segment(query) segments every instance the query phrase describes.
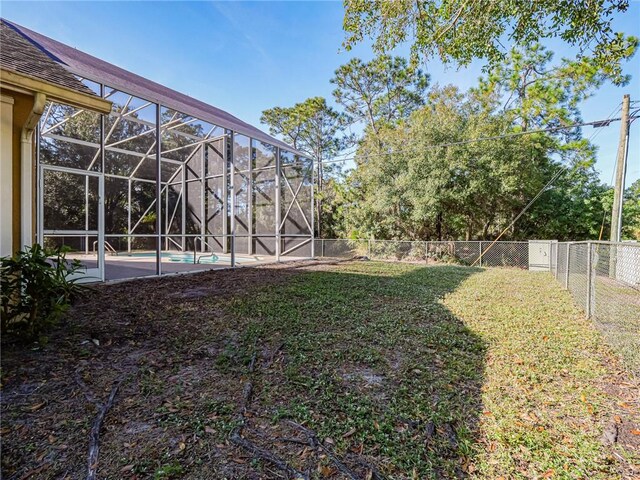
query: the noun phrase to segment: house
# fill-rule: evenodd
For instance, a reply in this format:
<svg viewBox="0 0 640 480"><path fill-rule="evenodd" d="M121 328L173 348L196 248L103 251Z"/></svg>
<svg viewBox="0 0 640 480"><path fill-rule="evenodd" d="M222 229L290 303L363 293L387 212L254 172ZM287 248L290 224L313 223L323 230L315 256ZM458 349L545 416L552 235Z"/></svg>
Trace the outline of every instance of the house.
<svg viewBox="0 0 640 480"><path fill-rule="evenodd" d="M313 162L302 153L261 130L216 107L176 91L7 20L2 20L2 72L0 86L2 93L2 228L1 255L7 255L35 242L48 247L64 247L71 252L66 256L81 261L85 278L98 281L176 273L301 258L313 257Z"/></svg>
<svg viewBox="0 0 640 480"><path fill-rule="evenodd" d="M34 145L34 133L42 115L47 101L51 101L108 115L111 110L111 102L99 97L60 64L54 60L35 43L27 39L5 21L0 21L0 113L1 117L0 138L0 256L7 256L27 245L31 245L35 238L35 183L36 161Z"/></svg>

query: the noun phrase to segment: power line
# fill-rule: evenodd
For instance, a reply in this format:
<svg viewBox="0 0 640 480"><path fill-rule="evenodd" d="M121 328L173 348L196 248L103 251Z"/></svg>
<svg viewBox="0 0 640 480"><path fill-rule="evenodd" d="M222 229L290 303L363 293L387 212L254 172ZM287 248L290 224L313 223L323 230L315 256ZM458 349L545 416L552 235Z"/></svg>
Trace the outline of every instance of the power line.
<svg viewBox="0 0 640 480"><path fill-rule="evenodd" d="M522 217L524 214L547 189L553 182L559 178L562 173L569 167L564 165L563 167L559 168L552 178L545 185L530 201L519 213L512 221L498 236L489 246L486 250L481 253L471 266L475 266L475 264L481 260L483 255L488 252L499 239L516 223L518 219Z"/></svg>
<svg viewBox="0 0 640 480"><path fill-rule="evenodd" d="M621 121L620 117L616 118L608 118L601 120L586 122L582 122L564 126L552 127L543 129L529 130L519 132L515 132L487 137L481 137L474 139L466 140L462 141L428 145L420 147L420 151L430 149L441 148L502 139L506 138L510 138L539 133L546 133L572 129L587 126L591 126L598 128L609 126L612 122ZM393 155L404 153L420 153L415 150L394 150L394 151L371 153L361 155L364 158ZM323 161L322 164L343 162L350 161L355 161L357 157L346 157L346 158L327 160ZM632 120L639 117L635 116L629 119Z"/></svg>
<svg viewBox="0 0 640 480"><path fill-rule="evenodd" d="M559 168L557 171L547 183L530 201L519 213L512 221L498 236L489 246L485 251L481 252L478 258L473 262L472 267L481 260L484 254L493 247L493 246L517 221L535 202L560 176L563 173L570 167L566 165ZM622 103L620 103L602 123L608 125L614 120L608 120L622 108ZM588 142L592 141L600 131L599 129L590 136ZM601 229L600 235L602 235L602 227ZM604 223L604 217L603 219L603 225Z"/></svg>

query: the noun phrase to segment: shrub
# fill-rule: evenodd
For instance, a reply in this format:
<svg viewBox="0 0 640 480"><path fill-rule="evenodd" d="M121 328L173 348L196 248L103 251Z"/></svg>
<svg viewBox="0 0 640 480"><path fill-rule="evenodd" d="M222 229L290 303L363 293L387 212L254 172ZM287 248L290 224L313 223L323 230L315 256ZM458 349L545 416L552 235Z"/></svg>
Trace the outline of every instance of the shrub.
<svg viewBox="0 0 640 480"><path fill-rule="evenodd" d="M16 254L12 257L0 257L1 330L3 335L8 334L29 341L35 339L46 328L54 324L69 307L72 300L83 288L71 276L83 267L78 260L67 261L66 252L63 248L48 249L36 244Z"/></svg>

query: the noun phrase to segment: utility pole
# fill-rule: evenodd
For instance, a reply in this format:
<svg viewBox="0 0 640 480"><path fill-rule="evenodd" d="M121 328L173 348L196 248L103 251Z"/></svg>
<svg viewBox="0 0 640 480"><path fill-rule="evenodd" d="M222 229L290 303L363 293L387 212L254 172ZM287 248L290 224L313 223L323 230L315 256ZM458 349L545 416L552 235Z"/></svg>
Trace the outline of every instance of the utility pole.
<svg viewBox="0 0 640 480"><path fill-rule="evenodd" d="M615 242L621 241L622 215L622 207L628 150L629 122L630 94L623 95L622 107L621 126L617 156L615 185L614 188L614 197L612 209L611 226L610 241Z"/></svg>

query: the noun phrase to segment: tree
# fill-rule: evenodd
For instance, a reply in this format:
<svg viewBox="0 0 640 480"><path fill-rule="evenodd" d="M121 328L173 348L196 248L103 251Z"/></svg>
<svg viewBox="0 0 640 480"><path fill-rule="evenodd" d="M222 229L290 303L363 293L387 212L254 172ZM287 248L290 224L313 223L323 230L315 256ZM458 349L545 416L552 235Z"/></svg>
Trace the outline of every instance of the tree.
<svg viewBox="0 0 640 480"><path fill-rule="evenodd" d="M631 186L627 188L624 194L622 228L622 238L625 240L635 240L640 241L640 179L637 179ZM608 211L612 211L610 207Z"/></svg>
<svg viewBox="0 0 640 480"><path fill-rule="evenodd" d="M622 71L622 62L632 55L638 43L637 39L612 30L612 22L615 14L625 12L628 7L628 0L573 1L539 0L526 2L511 0L482 0L470 2L466 0L350 0L344 2L345 12L343 25L346 35L344 44L347 50L367 37L373 38L375 50L381 53L389 52L401 43L410 42L412 63L437 56L445 63L454 62L466 66L475 58L486 59L491 66L503 60L507 52L502 43L506 37L510 44L527 45L546 39L559 38L568 45L577 49L577 56L591 55L599 69L617 85L622 85L628 80Z"/></svg>
<svg viewBox="0 0 640 480"><path fill-rule="evenodd" d="M428 76L420 71L409 67L407 60L401 57L393 57L386 55L382 55L369 62L364 62L356 57L337 69L334 77L331 81L336 87L333 93L336 102L344 107L347 114L355 121L360 121L366 124L377 135L382 126L390 125L397 121L408 117L413 111L424 103L423 94L428 85Z"/></svg>
<svg viewBox="0 0 640 480"><path fill-rule="evenodd" d="M510 50L503 60L493 65L491 70L481 78L477 90L486 95L490 95L504 102L501 111L505 114L511 116L513 121L524 130L535 128L557 127L581 121L579 104L592 96L610 78L600 69L594 57L582 56L577 59L562 58L559 62L554 62L554 53L538 43L534 43L523 47L515 47Z"/></svg>
<svg viewBox="0 0 640 480"><path fill-rule="evenodd" d="M353 142L353 137L343 133L347 120L345 115L330 107L322 97L312 97L291 107L275 107L262 112L261 122L269 126L269 130L272 135L279 135L284 141L289 143L296 149L306 154L316 162L316 177L317 193L316 197L317 221L317 235L320 236L322 231L322 202L325 185L325 176L336 172L337 168L336 164L324 165L325 161L334 157L341 151Z"/></svg>
<svg viewBox="0 0 640 480"><path fill-rule="evenodd" d="M549 238L569 239L592 238L599 228L603 211L601 197L605 188L599 183L590 163L577 159L568 165L556 159L560 145L550 134L540 133L475 142L477 138L498 136L513 129L512 118L504 115L494 97L487 97L477 90L464 94L453 86L433 90L424 106L395 128L382 130L383 153L377 149L378 138L371 133L365 136L358 153L358 167L350 178L351 192L356 198L349 210L346 225L357 225L357 235L379 238L428 240L493 239L513 221L527 203L560 171L568 170L542 196L530 211L509 230L506 238L517 239L545 236Z"/></svg>

